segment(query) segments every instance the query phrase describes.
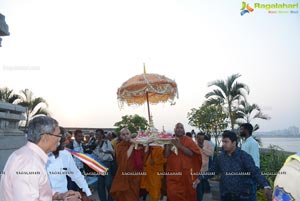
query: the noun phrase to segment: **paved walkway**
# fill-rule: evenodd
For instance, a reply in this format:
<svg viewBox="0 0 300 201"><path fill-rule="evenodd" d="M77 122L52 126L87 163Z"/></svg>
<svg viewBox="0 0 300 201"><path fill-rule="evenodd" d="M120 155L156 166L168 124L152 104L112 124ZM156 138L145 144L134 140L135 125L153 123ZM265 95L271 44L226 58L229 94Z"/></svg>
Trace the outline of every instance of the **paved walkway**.
<svg viewBox="0 0 300 201"><path fill-rule="evenodd" d="M208 194L204 194L203 201L217 201L219 200L212 199L212 197L211 193L206 193Z"/></svg>
<svg viewBox="0 0 300 201"><path fill-rule="evenodd" d="M98 194L97 190L96 192L97 186L97 178L95 177L88 177L90 178L86 178L91 188L96 190L91 193L93 193L92 197L97 201L99 201ZM217 200L212 199L212 197L211 193L206 193L205 195L204 193L203 201L219 201ZM167 197L165 195L164 198L160 201L167 201ZM147 195L146 201L149 201L149 197ZM139 201L143 201L141 198Z"/></svg>
<svg viewBox="0 0 300 201"><path fill-rule="evenodd" d="M203 201L218 201L213 199L212 198L212 197L210 193L208 194L204 194ZM94 193L93 191L93 195L92 197L97 201L99 201L98 194L96 190ZM163 197L165 198L159 201L167 201L167 197ZM146 201L149 201L149 197L147 195ZM142 201L142 199L141 199L138 201Z"/></svg>

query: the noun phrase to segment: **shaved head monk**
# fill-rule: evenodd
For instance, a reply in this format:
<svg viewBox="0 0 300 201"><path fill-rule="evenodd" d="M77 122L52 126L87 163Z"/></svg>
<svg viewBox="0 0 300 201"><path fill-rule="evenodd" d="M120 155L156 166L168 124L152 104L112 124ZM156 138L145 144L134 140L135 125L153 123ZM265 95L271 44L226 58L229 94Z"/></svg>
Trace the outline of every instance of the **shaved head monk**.
<svg viewBox="0 0 300 201"><path fill-rule="evenodd" d="M118 164L118 168L110 190L110 195L118 201L138 201L139 199L140 182L141 178L141 174L143 167L142 159L144 150L142 149L134 149L136 143L134 139L131 138L131 133L128 128L123 128L120 132L120 137L121 141L117 144L116 149L116 159Z"/></svg>
<svg viewBox="0 0 300 201"><path fill-rule="evenodd" d="M196 191L192 188L192 184L194 180L196 180L198 176L197 173L199 173L201 169L202 163L201 153L199 148L195 142L191 138L184 135L185 133L184 127L182 123L177 123L174 130L175 134L175 138L172 143L178 150L177 156L171 149L171 145L165 145L164 155L168 158L167 163L166 173L167 187L167 194L168 200L175 201L196 201Z"/></svg>

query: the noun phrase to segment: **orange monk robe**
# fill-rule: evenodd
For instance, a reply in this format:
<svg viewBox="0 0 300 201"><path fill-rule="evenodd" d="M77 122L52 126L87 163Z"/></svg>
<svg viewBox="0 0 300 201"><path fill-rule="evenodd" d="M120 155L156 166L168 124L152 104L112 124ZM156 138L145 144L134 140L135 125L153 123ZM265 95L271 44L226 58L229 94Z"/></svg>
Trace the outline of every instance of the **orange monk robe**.
<svg viewBox="0 0 300 201"><path fill-rule="evenodd" d="M149 193L150 197L150 201L159 200L161 193L161 188L163 176L163 175L159 174L164 171L164 167L163 167L167 160L164 156L163 152L163 148L159 146L152 146L148 148L151 149L147 154L146 152L146 160L144 166L144 172L146 172L146 175L143 175L142 178L141 184L141 188L145 188Z"/></svg>
<svg viewBox="0 0 300 201"><path fill-rule="evenodd" d="M138 201L139 199L139 194L141 175L125 175L131 172L132 173L138 173L134 170L134 166L132 163L132 158L134 154L132 152L131 157L127 158L127 151L129 148L131 144L127 142L122 141L116 145L116 158L118 165L117 173L116 174L113 181L110 192L110 195L118 201Z"/></svg>
<svg viewBox="0 0 300 201"><path fill-rule="evenodd" d="M174 175L166 175L167 181L167 194L168 200L173 201L196 201L196 190L192 188L193 181L197 179L198 175L192 173L199 173L201 169L202 163L201 153L199 148L195 142L190 137L184 136L180 138L180 143L184 146L189 149L193 152L193 156L189 156L185 154L178 148L178 155L177 155L171 151L168 158L166 172L169 174L174 172ZM181 174L182 175L175 175L175 174Z"/></svg>

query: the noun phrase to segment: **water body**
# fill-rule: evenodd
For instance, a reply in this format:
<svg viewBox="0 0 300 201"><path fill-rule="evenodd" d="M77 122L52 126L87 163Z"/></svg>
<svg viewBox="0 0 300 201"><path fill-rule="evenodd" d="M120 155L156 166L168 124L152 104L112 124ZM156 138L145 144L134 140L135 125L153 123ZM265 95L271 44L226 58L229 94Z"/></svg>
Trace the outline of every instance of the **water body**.
<svg viewBox="0 0 300 201"><path fill-rule="evenodd" d="M262 147L264 148L268 148L271 145L276 145L283 149L283 150L291 152L299 152L300 150L300 138L260 138L262 143ZM216 139L212 138L213 142ZM221 138L218 139L221 141ZM222 144L221 142L220 144Z"/></svg>
<svg viewBox="0 0 300 201"><path fill-rule="evenodd" d="M276 145L282 148L283 150L293 152L299 152L300 150L300 138L261 138L262 143L263 147L264 148L268 148L270 144L275 145Z"/></svg>

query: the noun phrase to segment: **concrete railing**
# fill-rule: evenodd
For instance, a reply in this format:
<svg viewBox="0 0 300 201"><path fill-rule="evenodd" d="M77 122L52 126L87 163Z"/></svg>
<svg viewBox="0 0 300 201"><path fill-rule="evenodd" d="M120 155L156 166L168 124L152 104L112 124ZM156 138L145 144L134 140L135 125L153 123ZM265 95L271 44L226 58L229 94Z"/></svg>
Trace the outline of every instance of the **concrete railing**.
<svg viewBox="0 0 300 201"><path fill-rule="evenodd" d="M21 120L25 120L25 116L22 114L26 112L26 108L25 108L21 106L3 102L0 102L0 172L2 172L4 168L4 166L7 160L11 153L25 144L26 142L25 133L20 130L19 129L19 123Z"/></svg>

